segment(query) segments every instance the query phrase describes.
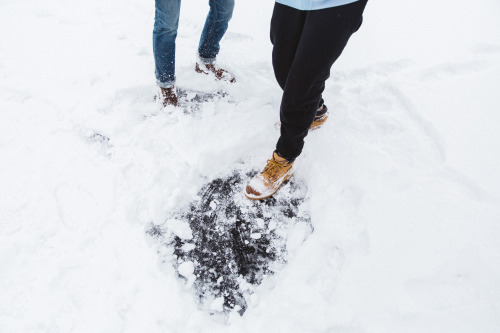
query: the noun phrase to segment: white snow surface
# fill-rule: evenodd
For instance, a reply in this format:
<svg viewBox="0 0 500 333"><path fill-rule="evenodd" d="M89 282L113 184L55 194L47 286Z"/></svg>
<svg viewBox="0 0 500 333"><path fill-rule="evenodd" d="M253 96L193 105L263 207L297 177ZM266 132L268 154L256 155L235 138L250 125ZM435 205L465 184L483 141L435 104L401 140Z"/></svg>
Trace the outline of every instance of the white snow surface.
<svg viewBox="0 0 500 333"><path fill-rule="evenodd" d="M167 219L166 224L167 228L174 234L181 239L185 240L189 240L193 238L192 231L187 221L183 221L175 219Z"/></svg>
<svg viewBox="0 0 500 333"><path fill-rule="evenodd" d="M288 240L290 255L286 267L257 287L244 316L235 315L225 320L199 309L190 285L179 278L172 265L159 262L158 247L144 235L148 225L164 223L172 210L189 203L207 180L230 172L240 159L260 170L271 154L279 133L276 129L281 93L272 73L269 25L273 4L270 0L238 1L217 61L236 75L236 84L218 83L194 72L196 49L208 7L207 1L195 0L183 1L177 45L177 82L179 88L207 92L225 90L230 97L204 103L201 112L193 115L174 109L162 110L152 97L156 94L152 45L154 2L50 0L27 1L1 0L0 13L0 332L328 332L332 333L391 332L500 332L500 25L498 0L369 1L361 30L355 34L333 70L323 96L332 114L324 127L308 136L303 154L296 162L296 173L307 182L310 215L315 230L303 243L300 230ZM176 231L189 237L189 230L179 225Z"/></svg>

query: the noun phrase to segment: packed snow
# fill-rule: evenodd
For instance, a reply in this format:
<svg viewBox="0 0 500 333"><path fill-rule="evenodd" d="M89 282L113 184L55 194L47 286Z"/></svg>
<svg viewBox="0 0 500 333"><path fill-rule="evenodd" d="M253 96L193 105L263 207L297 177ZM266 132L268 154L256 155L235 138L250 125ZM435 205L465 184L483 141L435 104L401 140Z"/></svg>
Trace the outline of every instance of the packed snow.
<svg viewBox="0 0 500 333"><path fill-rule="evenodd" d="M195 263L186 260L177 266L163 260L173 249L152 240L147 231L153 226L163 226L171 234L190 241L194 234L187 222L174 219L172 213L199 199L198 192L208 181L232 173L236 164L258 171L270 157L280 131L276 129L281 92L273 76L269 30L273 0L236 1L235 13L222 43L218 63L235 74L236 84L218 82L194 71L198 41L208 9L208 1L184 0L177 41L177 83L190 107L162 109L157 101L152 46L154 2L49 0L27 1L1 0L0 5L0 295L0 332L327 332L331 333L392 332L500 333L500 19L500 3L496 0L466 0L418 1L381 0L368 2L363 24L334 66L323 97L331 113L324 126L307 137L304 152L296 163L296 177L307 184L306 206L314 232L305 222L291 225L286 238L287 263L253 289L245 314L211 315L222 310L224 299L215 297L206 311L193 292ZM261 217L255 224L270 232L280 228L272 220L267 226ZM250 239L258 240L267 233L255 232ZM215 98L195 98L198 91ZM187 253L194 248L187 242L183 248ZM213 202L210 209L217 210L221 203Z"/></svg>

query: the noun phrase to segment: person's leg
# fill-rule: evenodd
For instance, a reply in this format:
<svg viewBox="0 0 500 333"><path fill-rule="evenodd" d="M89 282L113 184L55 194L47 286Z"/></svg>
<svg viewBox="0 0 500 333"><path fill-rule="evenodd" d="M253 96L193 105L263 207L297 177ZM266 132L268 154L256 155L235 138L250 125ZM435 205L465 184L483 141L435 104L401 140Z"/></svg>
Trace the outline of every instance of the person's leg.
<svg viewBox="0 0 500 333"><path fill-rule="evenodd" d="M281 135L277 143L276 149L280 156L292 161L301 154L304 143L304 139L308 133L317 111L325 85L325 81L329 78L331 67L343 51L350 37L359 27L361 23L363 11L367 0L361 0L350 4L321 10L308 11L304 27L297 50L286 81L280 109Z"/></svg>
<svg viewBox="0 0 500 333"><path fill-rule="evenodd" d="M209 0L210 9L201 36L198 49L198 54L201 62L205 64L213 64L220 49L220 45L219 44L226 31L234 9L234 0Z"/></svg>
<svg viewBox="0 0 500 333"><path fill-rule="evenodd" d="M155 73L158 86L162 88L172 88L175 82L175 42L177 34L181 0L155 0L155 18L153 34L153 48L155 63Z"/></svg>
<svg viewBox="0 0 500 333"><path fill-rule="evenodd" d="M306 15L307 12L277 3L275 3L271 21L270 38L273 45L272 58L273 67L276 79L281 88L284 89L288 77L289 71L293 62L304 26Z"/></svg>
<svg viewBox="0 0 500 333"><path fill-rule="evenodd" d="M263 171L252 178L247 185L245 191L245 196L250 199L259 200L272 196L278 189L282 183L291 177L293 172L293 161L302 151L304 138L307 134L317 113L326 80L329 76L331 66L340 55L351 35L359 28L366 0L361 0L353 5L348 5L321 10L307 11L303 29L291 65L288 70L278 69L276 76L278 80L284 82L284 91L280 110L281 128L281 135L275 151ZM293 16L282 19L280 24L287 26L294 26Z"/></svg>
<svg viewBox="0 0 500 333"><path fill-rule="evenodd" d="M303 11L277 3L275 3L273 14L271 21L271 28L270 35L273 46L272 61L276 79L281 88L285 88L287 78L296 53L297 49L304 27L307 11ZM310 129L316 129L322 126L328 117L328 109L321 99L314 121Z"/></svg>

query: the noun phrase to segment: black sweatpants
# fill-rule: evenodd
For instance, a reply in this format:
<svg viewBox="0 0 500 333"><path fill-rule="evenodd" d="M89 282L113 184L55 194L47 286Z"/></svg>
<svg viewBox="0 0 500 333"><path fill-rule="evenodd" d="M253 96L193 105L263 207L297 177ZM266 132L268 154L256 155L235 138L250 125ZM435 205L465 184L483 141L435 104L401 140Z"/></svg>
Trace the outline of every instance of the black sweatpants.
<svg viewBox="0 0 500 333"><path fill-rule="evenodd" d="M324 9L308 11L301 11L288 6L276 3L274 9L271 24L271 41L273 45L272 61L276 79L283 90L283 94L280 108L281 134L276 147L278 153L290 161L295 159L302 151L305 138L316 114L325 86L325 81L329 78L331 67L340 55L352 34L358 30L362 22L362 16L367 0L361 0L345 5Z"/></svg>

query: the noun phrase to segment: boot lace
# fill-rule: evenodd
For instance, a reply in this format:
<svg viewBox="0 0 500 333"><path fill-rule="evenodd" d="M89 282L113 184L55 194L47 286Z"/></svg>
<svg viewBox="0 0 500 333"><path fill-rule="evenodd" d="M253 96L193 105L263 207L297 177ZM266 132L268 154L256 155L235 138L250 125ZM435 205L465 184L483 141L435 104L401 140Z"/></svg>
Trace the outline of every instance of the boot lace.
<svg viewBox="0 0 500 333"><path fill-rule="evenodd" d="M263 173L267 175L270 179L275 180L281 170L285 165L273 159L269 159L268 161L267 159L267 164L263 171Z"/></svg>

